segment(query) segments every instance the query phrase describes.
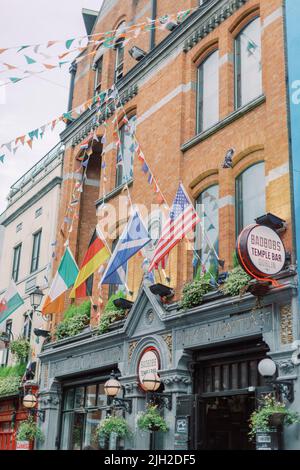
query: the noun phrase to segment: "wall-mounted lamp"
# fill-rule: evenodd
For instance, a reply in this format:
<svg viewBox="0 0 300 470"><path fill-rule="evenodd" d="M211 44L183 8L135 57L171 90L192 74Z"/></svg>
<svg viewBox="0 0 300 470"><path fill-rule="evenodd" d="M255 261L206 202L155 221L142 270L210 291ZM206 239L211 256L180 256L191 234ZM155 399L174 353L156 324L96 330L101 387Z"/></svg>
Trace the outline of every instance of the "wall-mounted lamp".
<svg viewBox="0 0 300 470"><path fill-rule="evenodd" d="M161 385L161 380L158 374L149 372L145 375L142 382L144 389L148 392L148 396L149 402L155 404L159 408L166 408L170 410L172 409L172 395L164 393L157 392Z"/></svg>
<svg viewBox="0 0 300 470"><path fill-rule="evenodd" d="M29 296L30 298L30 303L33 310L33 312L37 312L41 314L44 320L48 321L50 317L49 315L43 315L41 311L39 310L38 309L41 304L44 295L41 289L37 286L36 287L33 292L31 292Z"/></svg>
<svg viewBox="0 0 300 470"><path fill-rule="evenodd" d="M24 396L23 401L23 405L27 410L28 408L29 413L33 415L37 415L44 423L45 417L45 411L36 409L37 401L37 397L30 392L28 394Z"/></svg>
<svg viewBox="0 0 300 470"><path fill-rule="evenodd" d="M261 376L263 376L267 384L272 385L275 390L282 396L282 398L287 400L290 402L294 402L294 385L293 380L280 380L276 379L277 366L273 360L269 358L267 358L260 361L258 365L258 370Z"/></svg>
<svg viewBox="0 0 300 470"><path fill-rule="evenodd" d="M146 52L140 48L136 46L134 46L128 51L134 60L139 61L143 59L146 55Z"/></svg>
<svg viewBox="0 0 300 470"><path fill-rule="evenodd" d="M259 217L255 220L258 225L264 225L276 231L285 231L287 227L287 225L286 221L282 219L271 213L267 213L262 216Z"/></svg>
<svg viewBox="0 0 300 470"><path fill-rule="evenodd" d="M110 379L105 383L104 388L105 394L109 397L113 399L113 404L112 402L113 407L120 408L124 410L129 413L133 412L132 411L132 400L130 399L118 398L117 396L122 387L120 383L117 379L114 371L111 372Z"/></svg>

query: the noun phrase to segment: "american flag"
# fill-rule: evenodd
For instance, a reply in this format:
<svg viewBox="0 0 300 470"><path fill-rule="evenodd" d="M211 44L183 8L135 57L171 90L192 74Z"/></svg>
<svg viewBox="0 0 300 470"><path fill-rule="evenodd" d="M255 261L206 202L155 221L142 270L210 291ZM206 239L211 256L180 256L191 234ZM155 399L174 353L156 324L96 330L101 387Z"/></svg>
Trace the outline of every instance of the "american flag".
<svg viewBox="0 0 300 470"><path fill-rule="evenodd" d="M176 196L171 209L169 218L163 228L161 236L158 242L152 259L149 268L149 272L154 268L158 268L159 263L162 263L164 268L166 257L173 247L179 243L189 231L190 231L201 221L191 202L188 197L182 184L180 183Z"/></svg>

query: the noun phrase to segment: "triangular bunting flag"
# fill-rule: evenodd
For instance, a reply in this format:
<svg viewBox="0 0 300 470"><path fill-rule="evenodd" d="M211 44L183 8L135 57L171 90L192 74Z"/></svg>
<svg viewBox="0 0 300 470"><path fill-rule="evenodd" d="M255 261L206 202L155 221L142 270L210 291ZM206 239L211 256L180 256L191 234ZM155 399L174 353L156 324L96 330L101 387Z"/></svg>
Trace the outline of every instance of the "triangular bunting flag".
<svg viewBox="0 0 300 470"><path fill-rule="evenodd" d="M5 155L3 154L4 155L0 155L0 162L3 163L4 163L4 161Z"/></svg>
<svg viewBox="0 0 300 470"><path fill-rule="evenodd" d="M28 133L28 137L29 136L31 140L33 140L35 136L38 140L38 135L39 129L36 129Z"/></svg>
<svg viewBox="0 0 300 470"><path fill-rule="evenodd" d="M58 41L53 40L55 41L51 40L49 42L48 40L47 47L48 48L57 43Z"/></svg>
<svg viewBox="0 0 300 470"><path fill-rule="evenodd" d="M4 53L4 52L9 49L6 48L1 48L0 50L0 54Z"/></svg>
<svg viewBox="0 0 300 470"><path fill-rule="evenodd" d="M7 63L3 63L3 65L4 65L10 70L17 69L17 67L13 65Z"/></svg>
<svg viewBox="0 0 300 470"><path fill-rule="evenodd" d="M74 41L74 39L70 39L66 41L66 48L69 49Z"/></svg>
<svg viewBox="0 0 300 470"><path fill-rule="evenodd" d="M36 63L36 60L32 59L32 58L26 55L24 55L25 58L28 64L32 64Z"/></svg>
<svg viewBox="0 0 300 470"><path fill-rule="evenodd" d="M57 66L49 64L43 64L44 67L48 69L53 69L57 67Z"/></svg>
<svg viewBox="0 0 300 470"><path fill-rule="evenodd" d="M27 48L31 46L28 45L25 45L21 46L19 50L17 52L23 51L22 50Z"/></svg>
<svg viewBox="0 0 300 470"><path fill-rule="evenodd" d="M28 140L27 143L32 150L32 140Z"/></svg>
<svg viewBox="0 0 300 470"><path fill-rule="evenodd" d="M9 80L13 83L18 83L16 82L23 80L21 78L13 77L9 77Z"/></svg>

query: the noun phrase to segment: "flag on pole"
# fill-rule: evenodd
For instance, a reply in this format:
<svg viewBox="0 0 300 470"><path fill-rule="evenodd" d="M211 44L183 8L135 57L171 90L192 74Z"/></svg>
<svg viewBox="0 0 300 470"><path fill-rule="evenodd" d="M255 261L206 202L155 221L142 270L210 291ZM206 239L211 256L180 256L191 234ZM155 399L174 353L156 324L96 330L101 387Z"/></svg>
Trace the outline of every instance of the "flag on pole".
<svg viewBox="0 0 300 470"><path fill-rule="evenodd" d="M110 257L110 253L103 240L98 235L97 229L95 229L87 251L81 265L80 270L77 277L73 288L70 295L70 298L76 298L87 297L92 295L93 275L102 264Z"/></svg>
<svg viewBox="0 0 300 470"><path fill-rule="evenodd" d="M5 320L15 311L22 305L24 304L24 302L22 298L19 294L15 283L12 279L10 283L10 284L2 299L0 301L0 323L1 323Z"/></svg>
<svg viewBox="0 0 300 470"><path fill-rule="evenodd" d="M100 284L124 284L125 273L127 261L151 241L148 232L143 223L137 211L135 211L124 230L116 246L111 258L100 282Z"/></svg>
<svg viewBox="0 0 300 470"><path fill-rule="evenodd" d="M149 272L154 268L158 269L158 266L161 262L164 268L166 258L169 253L184 237L191 230L200 222L200 219L184 189L183 185L180 183L171 209L169 218L163 228L161 237L158 242L149 267Z"/></svg>
<svg viewBox="0 0 300 470"><path fill-rule="evenodd" d="M44 302L42 309L42 314L57 313L62 312L64 307L64 298L63 294L71 287L73 286L78 274L79 270L77 265L69 248L67 247L61 261L56 274L53 280L48 294Z"/></svg>

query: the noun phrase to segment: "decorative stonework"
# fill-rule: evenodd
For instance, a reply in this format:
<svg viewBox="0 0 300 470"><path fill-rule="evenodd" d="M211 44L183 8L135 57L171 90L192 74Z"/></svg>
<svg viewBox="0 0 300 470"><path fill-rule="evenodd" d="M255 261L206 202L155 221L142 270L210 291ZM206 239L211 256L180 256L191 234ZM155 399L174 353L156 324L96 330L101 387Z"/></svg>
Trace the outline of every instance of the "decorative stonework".
<svg viewBox="0 0 300 470"><path fill-rule="evenodd" d="M222 7L208 19L197 29L193 33L189 38L185 41L183 51L187 52L191 49L197 44L206 36L210 33L228 18L234 14L237 10L245 4L249 0L232 0Z"/></svg>
<svg viewBox="0 0 300 470"><path fill-rule="evenodd" d="M152 324L154 320L155 316L154 311L151 309L146 312L144 317L145 323L148 326Z"/></svg>
<svg viewBox="0 0 300 470"><path fill-rule="evenodd" d="M133 353L136 348L138 343L137 341L132 341L134 342L129 343L128 354L128 360L131 361Z"/></svg>
<svg viewBox="0 0 300 470"><path fill-rule="evenodd" d="M175 384L179 384L181 383L187 385L191 384L191 378L187 376L183 376L175 375L170 377L164 378L164 384L169 385Z"/></svg>
<svg viewBox="0 0 300 470"><path fill-rule="evenodd" d="M289 304L280 307L280 331L281 343L284 344L289 344L293 342L293 333L292 312L292 308L291 304Z"/></svg>
<svg viewBox="0 0 300 470"><path fill-rule="evenodd" d="M170 363L172 361L172 357L173 343L172 334L165 334L167 335L162 335L162 337L164 340L168 348L169 352Z"/></svg>
<svg viewBox="0 0 300 470"><path fill-rule="evenodd" d="M43 366L43 388L47 389L46 388L48 387L49 371L49 364L47 363L46 362Z"/></svg>
<svg viewBox="0 0 300 470"><path fill-rule="evenodd" d="M290 375L294 373L295 369L294 365L291 360L284 360L278 362L278 366L280 370L280 374L283 375Z"/></svg>

